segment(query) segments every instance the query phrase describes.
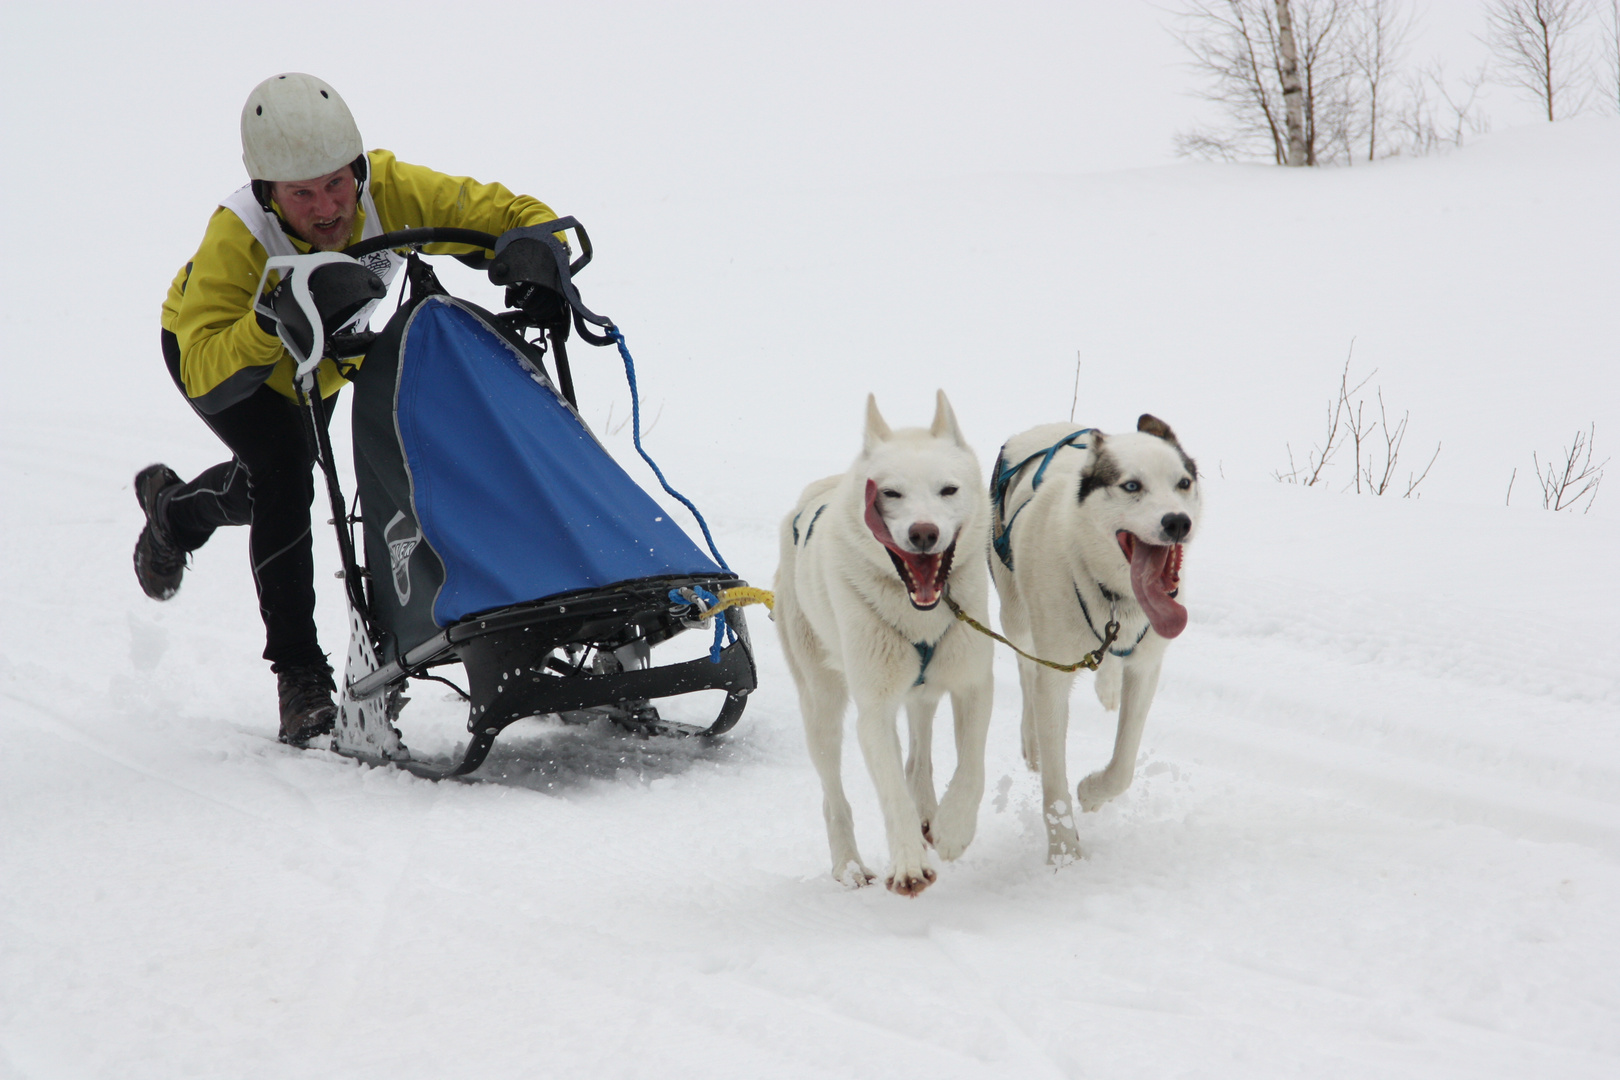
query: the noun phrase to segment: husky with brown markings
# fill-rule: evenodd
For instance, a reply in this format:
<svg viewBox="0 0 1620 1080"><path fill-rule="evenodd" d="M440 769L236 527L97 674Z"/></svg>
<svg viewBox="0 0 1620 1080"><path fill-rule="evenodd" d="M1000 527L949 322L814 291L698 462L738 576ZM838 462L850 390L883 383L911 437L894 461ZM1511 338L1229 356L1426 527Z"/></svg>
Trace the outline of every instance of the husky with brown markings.
<svg viewBox="0 0 1620 1080"><path fill-rule="evenodd" d="M1197 468L1166 423L1143 414L1135 432L1113 435L1065 424L1044 425L1012 438L1001 450L991 491L995 515L992 566L1006 636L1031 654L1067 665L1102 645L1109 621L1118 621L1117 635L1096 673L1096 693L1106 709L1120 712L1112 760L1080 782L1074 795L1080 809L1093 812L1131 784L1145 720L1154 697L1167 644L1184 630L1188 615L1181 602L1183 547L1196 533L1201 511ZM1067 705L1075 676L1019 658L1023 754L1028 765L1041 773L1049 863L1064 863L1080 855L1066 768Z"/></svg>
<svg viewBox="0 0 1620 1080"><path fill-rule="evenodd" d="M929 843L946 861L959 857L973 838L984 787L984 753L992 700L992 642L955 620L944 600L946 593L969 614L983 622L988 602L989 505L976 456L967 445L942 390L930 428L891 430L869 396L864 447L848 472L810 484L782 525L774 617L801 704L809 751L824 788L824 813L835 878L854 887L876 880L857 850L852 815L841 780L843 716L850 697L856 708L855 732L882 807L891 860L885 884L900 895L916 896L936 879L925 849ZM952 700L958 765L942 801L936 798L931 759L932 723L938 703L947 692ZM910 751L903 765L896 720L903 704L909 721Z"/></svg>

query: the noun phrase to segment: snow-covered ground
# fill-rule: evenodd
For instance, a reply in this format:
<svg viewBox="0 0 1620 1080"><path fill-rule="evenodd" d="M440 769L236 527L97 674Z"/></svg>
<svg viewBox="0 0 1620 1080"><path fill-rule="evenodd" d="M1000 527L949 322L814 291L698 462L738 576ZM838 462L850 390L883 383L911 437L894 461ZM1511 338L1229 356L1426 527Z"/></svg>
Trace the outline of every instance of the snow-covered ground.
<svg viewBox="0 0 1620 1080"><path fill-rule="evenodd" d="M824 16L740 6L603 5L593 14L489 5L505 37L558 34L556 73L521 76L525 102L553 92L556 141L505 139L522 121L467 73L509 80L535 56L491 57L487 26L425 65L431 8L402 5L385 26L299 4L270 21L220 8L68 5L5 12L3 224L15 251L0 269L0 596L0 1078L569 1076L864 1077L900 1071L946 1077L1610 1077L1620 1066L1620 578L1613 565L1614 490L1583 517L1540 510L1529 465L1595 421L1600 459L1620 433L1619 122L1597 119L1499 132L1445 157L1312 172L1163 162L1179 105L1155 89L1179 58L1149 5L1029 5L963 30L969 9L832 5ZM774 572L775 525L803 485L853 457L868 389L895 423L923 423L942 385L985 462L1014 430L1069 415L1079 350L1078 419L1110 430L1149 410L1172 423L1207 475L1206 518L1186 571L1192 624L1171 649L1133 788L1079 825L1088 858L1056 873L1045 867L1036 778L1017 759L1017 676L1002 654L979 839L919 900L835 885L791 686L767 621L754 617L762 684L735 732L710 746L527 723L505 735L477 783L437 783L280 746L241 530L210 542L169 605L142 598L128 567L139 520L128 478L157 459L193 474L220 450L173 392L157 357L156 307L216 199L236 185L235 110L253 81L289 67L323 73L348 94L372 141L419 161L524 187L588 223L600 254L579 284L624 327L638 361L653 455L705 511L730 562L759 585ZM1353 338L1353 361L1411 421L1407 455L1443 446L1420 500L1381 499L1281 485L1269 475L1313 442ZM615 356L575 352L585 413L628 463L627 396ZM461 722L445 688L419 683L404 726L414 747L448 752ZM408 56L422 83L400 96L309 43L369 34L368 65ZM1083 684L1075 696L1071 774L1105 759L1113 725ZM863 850L883 857L879 813L852 748L847 765ZM320 616L329 651L341 648L341 595L326 588ZM336 560L320 535L321 580Z"/></svg>

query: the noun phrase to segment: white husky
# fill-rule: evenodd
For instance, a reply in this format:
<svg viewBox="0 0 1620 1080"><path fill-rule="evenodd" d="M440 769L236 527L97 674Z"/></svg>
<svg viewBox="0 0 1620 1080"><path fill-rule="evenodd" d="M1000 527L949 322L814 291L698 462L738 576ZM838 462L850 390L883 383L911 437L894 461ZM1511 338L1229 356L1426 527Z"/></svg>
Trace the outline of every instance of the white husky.
<svg viewBox="0 0 1620 1080"><path fill-rule="evenodd" d="M1030 654L1068 664L1102 645L1109 621L1118 621L1118 634L1097 672L1096 691L1105 708L1120 712L1113 757L1105 768L1086 777L1076 790L1079 807L1092 812L1131 784L1143 726L1156 689L1167 641L1183 632L1188 614L1177 600L1184 544L1193 537L1201 510L1197 469L1166 424L1151 415L1141 416L1135 433L1108 435L1059 423L1038 427L1008 440L998 459L991 492L995 509L993 570L1006 635ZM1066 771L1068 700L1074 676L1019 658L1023 753L1028 764L1041 772L1050 863L1067 862L1080 854Z"/></svg>
<svg viewBox="0 0 1620 1080"><path fill-rule="evenodd" d="M849 886L866 885L875 879L857 851L851 812L840 777L843 718L847 698L855 699L857 737L882 806L891 860L886 886L901 895L915 896L936 879L926 859L925 840L946 860L958 858L973 838L984 787L984 752L992 701L992 643L956 621L943 600L946 590L964 611L983 622L988 600L989 507L976 457L966 444L945 395L940 391L931 428L891 431L869 396L864 448L848 473L811 483L781 527L781 559L775 582L775 620L798 691L810 753L823 785L825 815L834 876ZM932 720L939 701L947 691L953 700L957 768L942 801L936 801L931 759ZM910 722L910 752L903 768L896 719L903 702Z"/></svg>

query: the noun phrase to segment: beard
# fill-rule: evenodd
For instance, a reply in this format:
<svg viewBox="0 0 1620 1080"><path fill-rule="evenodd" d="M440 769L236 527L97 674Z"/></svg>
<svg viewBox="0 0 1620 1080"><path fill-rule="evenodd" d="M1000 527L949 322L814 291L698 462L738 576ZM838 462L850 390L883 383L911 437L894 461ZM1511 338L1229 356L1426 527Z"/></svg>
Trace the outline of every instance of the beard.
<svg viewBox="0 0 1620 1080"><path fill-rule="evenodd" d="M354 211L350 210L339 217L326 228L317 227L326 223L310 222L306 223L295 232L316 251L340 251L349 245L356 216Z"/></svg>

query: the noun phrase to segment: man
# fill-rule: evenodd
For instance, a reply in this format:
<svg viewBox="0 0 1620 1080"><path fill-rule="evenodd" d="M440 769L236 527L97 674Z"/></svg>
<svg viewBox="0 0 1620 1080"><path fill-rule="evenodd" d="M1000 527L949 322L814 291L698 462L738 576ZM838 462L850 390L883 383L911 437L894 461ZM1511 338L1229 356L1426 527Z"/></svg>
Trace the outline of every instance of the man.
<svg viewBox="0 0 1620 1080"><path fill-rule="evenodd" d="M404 164L386 150L365 151L351 113L333 87L310 75L291 73L268 78L251 92L241 116L243 155L250 181L215 209L197 254L178 272L162 309L162 349L171 377L197 413L233 454L187 483L165 465L155 464L137 473L134 492L147 518L133 554L137 579L148 597L166 601L179 589L188 553L202 546L219 525L249 525L252 569L268 643L263 654L277 676L282 740L299 746L332 728L336 713L332 673L316 634L310 506L314 496L315 438L306 408L297 405L292 362L270 320L255 314L252 302L268 258L316 250L335 251L384 232L413 227L462 227L499 235L556 218L546 204L503 188ZM330 358L318 367L319 393L330 401L344 382ZM367 265L386 282L397 272L401 257L385 252L367 258ZM345 325L363 330L369 307Z"/></svg>

